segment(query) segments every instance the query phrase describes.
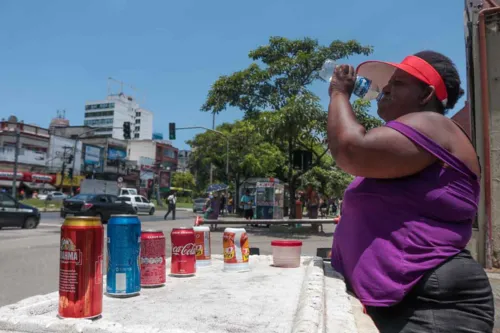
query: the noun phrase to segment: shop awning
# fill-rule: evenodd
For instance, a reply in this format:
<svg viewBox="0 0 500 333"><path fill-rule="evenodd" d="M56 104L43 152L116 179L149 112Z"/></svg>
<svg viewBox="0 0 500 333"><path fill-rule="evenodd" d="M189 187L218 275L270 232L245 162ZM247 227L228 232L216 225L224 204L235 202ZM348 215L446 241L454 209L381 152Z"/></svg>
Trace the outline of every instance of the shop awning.
<svg viewBox="0 0 500 333"><path fill-rule="evenodd" d="M3 187L12 188L12 180L0 180L0 187ZM16 181L16 188L18 188L21 182L21 181L17 180L19 181Z"/></svg>
<svg viewBox="0 0 500 333"><path fill-rule="evenodd" d="M55 190L55 188L53 185L46 183L25 182L24 182L23 184L30 189L35 190Z"/></svg>

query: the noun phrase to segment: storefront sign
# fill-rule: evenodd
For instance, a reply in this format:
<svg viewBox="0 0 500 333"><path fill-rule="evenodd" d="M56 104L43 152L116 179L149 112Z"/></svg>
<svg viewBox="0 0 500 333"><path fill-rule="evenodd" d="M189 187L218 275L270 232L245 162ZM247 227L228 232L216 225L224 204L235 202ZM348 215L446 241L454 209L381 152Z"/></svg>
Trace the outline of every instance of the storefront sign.
<svg viewBox="0 0 500 333"><path fill-rule="evenodd" d="M160 191L169 191L170 189L170 172L168 171L162 171L161 173L160 171L159 181Z"/></svg>
<svg viewBox="0 0 500 333"><path fill-rule="evenodd" d="M103 150L99 147L89 145L85 145L84 162L85 165L95 165L100 164L101 156L101 150Z"/></svg>
<svg viewBox="0 0 500 333"><path fill-rule="evenodd" d="M34 182L45 183L49 183L53 184L55 180L55 176L51 175L39 174L32 173L34 174L31 174L31 181Z"/></svg>
<svg viewBox="0 0 500 333"><path fill-rule="evenodd" d="M126 155L126 151L121 149L109 147L108 150L107 160L122 160L126 159L127 153Z"/></svg>
<svg viewBox="0 0 500 333"><path fill-rule="evenodd" d="M262 188L273 188L275 185L275 183L271 182L257 182L256 187L259 188L259 187Z"/></svg>
<svg viewBox="0 0 500 333"><path fill-rule="evenodd" d="M85 178L84 176L74 176L73 179L70 179L66 174L63 180L62 186L71 187L69 186L79 187L81 183ZM57 186L61 186L61 175L62 174L58 173L56 178L56 182L55 185Z"/></svg>
<svg viewBox="0 0 500 333"><path fill-rule="evenodd" d="M10 171L0 171L0 178L3 179L13 179L14 177L14 173ZM16 179L21 180L23 179L24 175L23 173L19 172L18 171Z"/></svg>

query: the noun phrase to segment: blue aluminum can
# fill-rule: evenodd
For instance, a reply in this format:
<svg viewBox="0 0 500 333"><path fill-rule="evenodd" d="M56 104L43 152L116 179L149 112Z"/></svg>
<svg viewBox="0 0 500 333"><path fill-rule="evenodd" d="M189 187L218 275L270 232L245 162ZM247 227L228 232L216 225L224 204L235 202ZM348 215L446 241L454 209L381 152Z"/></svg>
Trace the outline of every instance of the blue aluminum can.
<svg viewBox="0 0 500 333"><path fill-rule="evenodd" d="M106 291L109 296L120 297L128 297L138 295L141 289L140 282L140 253L141 223L138 217L134 215L112 215L108 222L107 231L107 282Z"/></svg>

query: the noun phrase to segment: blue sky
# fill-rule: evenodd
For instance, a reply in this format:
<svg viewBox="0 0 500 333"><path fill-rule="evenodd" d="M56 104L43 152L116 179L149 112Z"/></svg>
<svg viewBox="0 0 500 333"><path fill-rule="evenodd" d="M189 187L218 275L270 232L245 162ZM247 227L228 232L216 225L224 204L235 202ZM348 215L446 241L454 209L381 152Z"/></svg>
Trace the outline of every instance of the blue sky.
<svg viewBox="0 0 500 333"><path fill-rule="evenodd" d="M250 64L249 50L267 43L269 36L283 36L289 38L313 37L325 45L336 39L346 40L354 39L374 47L375 51L369 58L399 62L407 55L426 49L442 52L455 61L465 85L465 61L463 15L463 0L386 0L328 1L278 0L228 1L93 0L81 1L53 0L0 0L0 118L15 114L20 119L46 128L58 109L64 109L72 125L82 125L85 101L105 98L107 91L107 77L112 77L134 85L138 90L144 106L155 113L154 131L162 132L168 138L168 122L176 122L178 126L200 126L211 127L211 115L199 111L211 85L218 77L244 68ZM216 124L241 118L242 112L232 109L217 116ZM188 148L184 141L195 135L197 131L179 131L174 145L180 148ZM326 83L317 82L312 89L327 103ZM367 59L363 57L353 57L346 62L355 65ZM461 99L452 114L463 106L465 98Z"/></svg>

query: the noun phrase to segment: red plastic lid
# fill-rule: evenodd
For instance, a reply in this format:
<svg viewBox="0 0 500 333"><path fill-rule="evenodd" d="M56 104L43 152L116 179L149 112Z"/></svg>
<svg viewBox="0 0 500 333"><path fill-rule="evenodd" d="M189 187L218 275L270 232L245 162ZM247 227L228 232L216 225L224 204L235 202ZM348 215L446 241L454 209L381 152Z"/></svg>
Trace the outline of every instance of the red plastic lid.
<svg viewBox="0 0 500 333"><path fill-rule="evenodd" d="M302 246L302 241L292 240L275 240L271 242L272 247L273 246L284 247L293 247Z"/></svg>

